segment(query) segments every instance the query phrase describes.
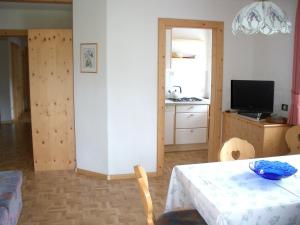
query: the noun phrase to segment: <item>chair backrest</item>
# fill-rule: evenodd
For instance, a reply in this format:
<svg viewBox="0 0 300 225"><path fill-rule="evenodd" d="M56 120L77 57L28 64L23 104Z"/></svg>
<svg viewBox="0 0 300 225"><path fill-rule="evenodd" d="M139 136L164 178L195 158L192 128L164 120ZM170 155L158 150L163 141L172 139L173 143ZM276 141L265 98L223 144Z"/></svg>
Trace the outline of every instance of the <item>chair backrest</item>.
<svg viewBox="0 0 300 225"><path fill-rule="evenodd" d="M290 154L300 154L300 126L293 126L286 132L286 136L285 136L287 144L290 150Z"/></svg>
<svg viewBox="0 0 300 225"><path fill-rule="evenodd" d="M134 168L134 170L136 178L142 178L146 185L149 190L148 179L147 174L143 167L142 167L138 165L137 164Z"/></svg>
<svg viewBox="0 0 300 225"><path fill-rule="evenodd" d="M253 145L246 141L239 138L232 138L227 141L224 144L220 152L220 161L230 161L242 159L250 159L255 157L255 151Z"/></svg>
<svg viewBox="0 0 300 225"><path fill-rule="evenodd" d="M144 169L140 166L135 166L134 169L138 185L142 200L144 208L145 213L146 215L147 225L154 225L154 220L153 205L150 193L149 191L147 174L146 173Z"/></svg>

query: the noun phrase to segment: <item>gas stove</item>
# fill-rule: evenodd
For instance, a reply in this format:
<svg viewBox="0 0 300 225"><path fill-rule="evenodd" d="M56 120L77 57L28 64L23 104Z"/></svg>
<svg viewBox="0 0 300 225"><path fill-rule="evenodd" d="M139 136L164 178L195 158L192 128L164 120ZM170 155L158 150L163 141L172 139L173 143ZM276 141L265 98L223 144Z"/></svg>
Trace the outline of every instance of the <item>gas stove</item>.
<svg viewBox="0 0 300 225"><path fill-rule="evenodd" d="M167 98L167 99L172 101L175 102L192 102L201 101L203 100L195 97L184 97L182 98L175 98L177 99L173 98Z"/></svg>

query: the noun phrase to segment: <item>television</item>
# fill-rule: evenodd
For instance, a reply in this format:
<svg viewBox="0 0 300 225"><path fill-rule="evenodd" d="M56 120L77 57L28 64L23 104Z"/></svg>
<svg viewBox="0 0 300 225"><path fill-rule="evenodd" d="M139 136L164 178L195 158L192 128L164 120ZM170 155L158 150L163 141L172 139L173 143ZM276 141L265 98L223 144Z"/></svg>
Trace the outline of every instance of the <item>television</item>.
<svg viewBox="0 0 300 225"><path fill-rule="evenodd" d="M274 81L269 81L247 80L231 80L231 108L237 110L241 113L262 113L270 115L273 111L274 99Z"/></svg>

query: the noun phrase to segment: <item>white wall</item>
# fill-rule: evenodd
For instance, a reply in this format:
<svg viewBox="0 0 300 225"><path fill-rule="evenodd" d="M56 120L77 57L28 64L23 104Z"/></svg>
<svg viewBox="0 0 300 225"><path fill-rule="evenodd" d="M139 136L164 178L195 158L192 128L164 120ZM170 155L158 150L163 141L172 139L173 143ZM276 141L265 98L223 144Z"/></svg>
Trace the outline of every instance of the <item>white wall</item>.
<svg viewBox="0 0 300 225"><path fill-rule="evenodd" d="M287 116L288 112L281 111L281 104L286 104L290 105L291 99L292 74L293 56L294 36L294 32L289 35L278 34L270 37L261 35L256 35L255 37L254 56L253 79L262 80L275 80L275 86L274 112L280 115ZM297 4L297 0L291 0L287 1L281 0L274 0L274 2L282 8L286 12L288 16L291 20L294 28L295 15L296 11Z"/></svg>
<svg viewBox="0 0 300 225"><path fill-rule="evenodd" d="M73 3L74 25L73 29L74 41L74 83L75 113L77 164L78 168L100 173L108 174L107 132L107 106L106 55L106 0L89 0L89 4L82 0L75 0ZM94 43L98 43L99 57L99 70L97 74L80 74L80 43Z"/></svg>
<svg viewBox="0 0 300 225"><path fill-rule="evenodd" d="M290 59L275 58L273 55L284 50L284 57L288 57L291 53L291 46L290 39L281 39L277 36L265 46L269 45L270 55L260 49L264 41L256 36L249 36L243 35L233 36L231 30L231 22L238 11L252 0L161 0L100 0L90 0L88 5L81 0L74 0L74 57L76 124L77 154L78 166L84 169L112 174L125 174L133 172L132 165L139 164L145 167L147 171L156 171L157 131L157 80L158 18L176 18L225 21L224 37L224 71L223 94L223 109L228 109L230 105L230 79L251 79L256 78L260 67L258 57L264 54L269 57L268 64L273 65L283 61L285 67L280 73L289 73L291 64ZM79 73L79 42L100 42L100 73L95 76L84 76ZM288 1L278 0L293 17L295 8L295 0ZM273 76L275 70L265 70L266 77ZM281 89L285 94L289 86L283 85ZM278 52L274 49L270 49L277 45L281 46ZM279 83L284 83L283 78L277 76ZM276 65L277 70L282 68ZM104 162L107 156L109 161ZM279 44L274 40L278 38Z"/></svg>
<svg viewBox="0 0 300 225"><path fill-rule="evenodd" d="M225 21L224 82L224 93L223 107L228 108L230 100L230 78L239 79L252 76L253 60L253 37L234 37L231 32L231 23L235 15L242 6L253 1L247 0L228 0L224 1L214 0L163 0L153 0L149 1L143 0L108 0L107 24L108 58L108 110L109 174L131 173L133 165L139 163L149 171L156 171L157 127L157 56L158 17Z"/></svg>
<svg viewBox="0 0 300 225"><path fill-rule="evenodd" d="M72 28L72 7L65 5L43 4L36 4L6 3L0 2L0 29L14 29L45 28Z"/></svg>
<svg viewBox="0 0 300 225"><path fill-rule="evenodd" d="M11 108L10 95L10 74L9 65L9 44L7 39L2 39L4 40L0 40L0 92L0 109L1 121L8 121L12 120Z"/></svg>

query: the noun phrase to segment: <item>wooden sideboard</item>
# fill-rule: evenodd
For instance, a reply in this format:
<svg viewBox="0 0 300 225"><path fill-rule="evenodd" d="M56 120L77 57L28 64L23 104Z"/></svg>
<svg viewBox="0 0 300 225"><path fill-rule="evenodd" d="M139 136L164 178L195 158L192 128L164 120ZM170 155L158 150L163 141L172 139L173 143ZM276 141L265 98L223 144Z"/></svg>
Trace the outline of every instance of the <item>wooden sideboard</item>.
<svg viewBox="0 0 300 225"><path fill-rule="evenodd" d="M254 146L256 153L256 157L267 157L272 156L283 155L289 153L288 147L285 140L285 135L290 126L286 124L276 124L270 123L263 121L257 121L254 119L245 117L240 115L236 113L231 113L223 112L223 130L222 141L223 143L229 139L233 137L237 137L246 140Z"/></svg>

